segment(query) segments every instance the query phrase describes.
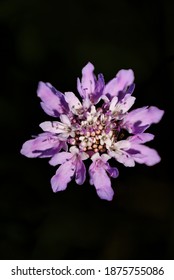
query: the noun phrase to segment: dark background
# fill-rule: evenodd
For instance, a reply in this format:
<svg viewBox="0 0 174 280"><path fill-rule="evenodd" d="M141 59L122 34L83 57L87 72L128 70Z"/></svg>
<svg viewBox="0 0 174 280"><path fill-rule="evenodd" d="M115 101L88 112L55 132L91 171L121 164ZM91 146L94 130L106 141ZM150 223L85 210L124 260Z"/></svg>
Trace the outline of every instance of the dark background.
<svg viewBox="0 0 174 280"><path fill-rule="evenodd" d="M1 0L0 5L0 116L1 125L0 200L0 259L174 259L173 188L172 184L173 166L172 162L173 144L172 135L173 131L174 61L174 39L173 35L174 1L128 0L116 1L81 1ZM118 70L132 68L135 74L136 88L134 94L137 98L134 108L153 104L166 112L161 122L148 130L156 135L155 140L148 145L157 149L162 158L161 162L153 167L138 165L134 168L127 168L117 164L121 175L111 183L116 193L112 202L100 200L97 196L94 187L89 185L88 181L82 186L77 186L74 182L69 184L66 191L54 194L51 189L50 180L57 169L48 165L47 159L29 159L20 155L21 146L27 140L41 132L38 125L45 120L52 120L41 109L36 93L38 81L50 82L61 91L72 91L76 93L76 78L81 76L81 69L89 61L95 65L95 73L103 73L106 81L114 77Z"/></svg>

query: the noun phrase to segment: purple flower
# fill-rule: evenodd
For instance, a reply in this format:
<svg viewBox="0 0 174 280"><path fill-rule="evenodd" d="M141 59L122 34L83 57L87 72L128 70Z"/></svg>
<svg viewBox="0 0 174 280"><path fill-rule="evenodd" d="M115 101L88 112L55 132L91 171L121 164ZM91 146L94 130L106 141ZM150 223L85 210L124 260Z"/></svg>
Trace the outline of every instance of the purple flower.
<svg viewBox="0 0 174 280"><path fill-rule="evenodd" d="M73 92L65 92L64 94L56 90L51 84L40 82L38 87L37 94L41 101L41 106L46 113L51 116L57 119L54 121L45 121L39 125L44 132L24 143L21 150L22 154L30 158L37 157L43 158L50 157L49 163L54 166L59 165L55 175L51 179L52 188L54 192L65 190L69 182L74 178L77 184L82 185L86 178L86 168L83 160L91 160L91 164L89 168L90 184L95 186L97 194L101 199L112 200L114 193L111 184L110 177L116 178L119 175L117 167L111 167L108 161L112 158L128 167L134 166L136 162L141 164L145 164L151 166L159 162L160 158L157 151L143 144L154 139L154 135L145 132L148 127L152 124L160 121L164 113L164 111L152 106L140 108L128 112L136 100L132 95L134 88L134 74L132 70L120 70L115 77L105 85L103 75L99 73L98 78L93 74L94 66L89 62L82 70L82 79L77 78L77 88L82 100L80 101Z"/></svg>

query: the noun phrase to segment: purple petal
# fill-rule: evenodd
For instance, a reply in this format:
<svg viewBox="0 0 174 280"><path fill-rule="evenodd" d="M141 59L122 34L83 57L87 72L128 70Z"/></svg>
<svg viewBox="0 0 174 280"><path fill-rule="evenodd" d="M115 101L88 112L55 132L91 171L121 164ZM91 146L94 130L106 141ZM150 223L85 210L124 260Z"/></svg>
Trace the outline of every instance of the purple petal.
<svg viewBox="0 0 174 280"><path fill-rule="evenodd" d="M126 151L129 155L133 155L141 153L137 150L131 148Z"/></svg>
<svg viewBox="0 0 174 280"><path fill-rule="evenodd" d="M149 166L152 166L160 162L161 159L156 150L155 150L144 145L138 144L134 144L136 145L132 145L132 148L138 152L134 154L131 154L135 161L141 164L145 164Z"/></svg>
<svg viewBox="0 0 174 280"><path fill-rule="evenodd" d="M106 85L103 92L104 95L108 95L109 93L109 96L117 96L120 91L122 91L126 90L128 86L129 86L133 83L134 79L134 75L132 70L131 69L127 70L123 70L125 69L121 70L117 73L116 77L106 84Z"/></svg>
<svg viewBox="0 0 174 280"><path fill-rule="evenodd" d="M20 152L27 157L31 158L38 157L48 157L52 156L55 152L59 150L63 147L61 141L55 136L49 133L45 133L41 134L37 137L33 139L29 140L24 143Z"/></svg>
<svg viewBox="0 0 174 280"><path fill-rule="evenodd" d="M81 84L79 78L77 81L77 86L79 93L80 94L82 98L86 99L89 95L90 94L94 92L95 86L95 75L93 74L94 66L89 62L82 70L82 77Z"/></svg>
<svg viewBox="0 0 174 280"><path fill-rule="evenodd" d="M141 133L147 129L152 123L158 123L161 119L164 113L164 111L157 108L157 107L152 106L150 107L144 107L136 109L128 113L125 117L123 122L123 126L130 132L135 133Z"/></svg>
<svg viewBox="0 0 174 280"><path fill-rule="evenodd" d="M73 156L71 153L67 152L61 152L56 154L51 158L50 162L49 160L50 165L51 165L55 166L59 164L62 164L71 159Z"/></svg>
<svg viewBox="0 0 174 280"><path fill-rule="evenodd" d="M90 99L91 100L93 104L97 104L100 100L101 96L102 96L104 87L105 85L104 78L102 74L99 74L98 76L98 80L96 80L95 85L95 91L91 94Z"/></svg>
<svg viewBox="0 0 174 280"><path fill-rule="evenodd" d="M77 158L76 165L75 180L78 185L82 185L84 182L86 178L86 169L85 165L82 160L78 159Z"/></svg>
<svg viewBox="0 0 174 280"><path fill-rule="evenodd" d="M98 196L102 199L104 199L110 201L114 198L113 197L114 193L112 188L111 187L111 183L110 179L107 174L104 168L100 167L101 168L97 168L95 165L95 163L92 163L89 169L90 176L91 178L90 182L95 186Z"/></svg>
<svg viewBox="0 0 174 280"><path fill-rule="evenodd" d="M56 192L64 190L67 188L67 184L71 181L73 176L74 176L75 170L75 166L73 162L74 161L69 160L63 164L58 168L56 173L51 179L51 183L53 191Z"/></svg>
<svg viewBox="0 0 174 280"><path fill-rule="evenodd" d="M95 91L99 92L103 91L105 84L104 78L103 74L98 74L98 80L96 82L95 87Z"/></svg>
<svg viewBox="0 0 174 280"><path fill-rule="evenodd" d="M38 97L40 97L42 101L41 104L42 107L45 112L49 115L55 117L59 117L61 113L62 114L67 113L69 110L68 105L66 102L63 94L55 89L51 84L47 83L39 82L37 93Z"/></svg>
<svg viewBox="0 0 174 280"><path fill-rule="evenodd" d="M119 91L117 96L118 98L119 103L126 95L131 95L133 92L135 88L135 84L134 83L132 84L124 91Z"/></svg>
<svg viewBox="0 0 174 280"><path fill-rule="evenodd" d="M132 143L140 144L145 143L154 139L154 135L149 133L140 133L142 134L137 134L133 136L131 136L127 139Z"/></svg>
<svg viewBox="0 0 174 280"><path fill-rule="evenodd" d="M52 157L53 156L61 150L58 148L51 148L49 149L41 151L43 150L36 150L32 152L36 154L40 153L39 156L36 156L42 158Z"/></svg>
<svg viewBox="0 0 174 280"><path fill-rule="evenodd" d="M118 169L114 167L111 167L108 162L107 162L105 166L106 171L108 172L111 177L116 178L118 177L119 173Z"/></svg>

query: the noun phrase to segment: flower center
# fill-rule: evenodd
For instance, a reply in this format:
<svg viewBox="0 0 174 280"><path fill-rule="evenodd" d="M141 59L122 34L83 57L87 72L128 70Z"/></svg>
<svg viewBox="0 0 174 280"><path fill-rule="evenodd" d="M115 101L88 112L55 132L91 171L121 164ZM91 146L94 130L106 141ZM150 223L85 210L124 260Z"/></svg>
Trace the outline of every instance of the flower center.
<svg viewBox="0 0 174 280"><path fill-rule="evenodd" d="M111 148L113 144L119 140L123 140L125 132L120 129L120 122L114 120L108 110L104 108L96 108L92 105L90 112L85 112L81 115L77 116L77 117L72 119L71 123L74 128L75 136L68 139L68 143L71 145L76 146L82 151L86 152L90 155L97 152L101 153L105 153L105 151Z"/></svg>

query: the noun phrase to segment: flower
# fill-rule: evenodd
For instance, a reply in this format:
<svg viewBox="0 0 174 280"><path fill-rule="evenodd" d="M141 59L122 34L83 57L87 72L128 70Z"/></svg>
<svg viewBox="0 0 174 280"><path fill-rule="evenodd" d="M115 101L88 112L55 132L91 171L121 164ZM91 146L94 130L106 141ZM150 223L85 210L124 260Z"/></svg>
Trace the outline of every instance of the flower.
<svg viewBox="0 0 174 280"><path fill-rule="evenodd" d="M154 123L158 123L165 112L153 106L148 106L136 109L128 112L134 103L136 98L132 96L134 89L134 74L132 70L120 70L114 78L105 85L103 74L99 74L98 78L93 74L94 66L89 62L82 70L82 79L77 78L77 88L82 100L80 101L73 92L65 92L64 94L55 89L50 83L39 82L37 93L41 100L41 107L48 115L56 118L56 121L45 121L39 125L44 132L32 139L25 142L22 147L21 154L31 158L38 157L42 158L47 157L51 158L49 163L54 166L59 165L55 175L51 179L52 188L54 192L65 190L68 184L74 176L77 184L82 185L86 178L86 168L83 161L87 160L91 160L92 162L89 168L90 184L95 186L97 194L101 199L112 200L114 193L111 184L110 177L116 178L119 173L117 167L111 167L108 161L112 158L128 167L133 167L136 162L150 166L157 164L161 160L156 150L155 150L143 144L154 139L154 135L145 132L150 125Z"/></svg>

